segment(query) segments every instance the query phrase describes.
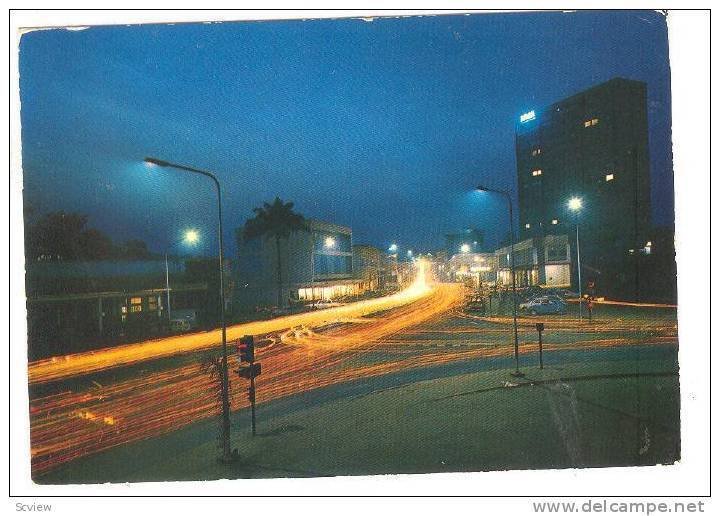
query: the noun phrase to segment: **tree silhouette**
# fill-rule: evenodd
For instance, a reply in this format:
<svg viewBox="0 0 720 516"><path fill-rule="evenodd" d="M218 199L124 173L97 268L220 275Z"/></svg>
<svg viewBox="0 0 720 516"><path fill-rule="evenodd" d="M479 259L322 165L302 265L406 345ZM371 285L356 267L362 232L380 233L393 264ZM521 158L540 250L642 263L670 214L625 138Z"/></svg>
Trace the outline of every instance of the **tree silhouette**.
<svg viewBox="0 0 720 516"><path fill-rule="evenodd" d="M293 211L294 202L285 203L277 196L272 204L264 203L262 207L253 209L255 216L245 222L242 234L245 241L267 236L274 239L277 253L277 307L283 306L281 266L281 256L280 243L282 239L288 238L291 233L305 227L305 220L303 216Z"/></svg>
<svg viewBox="0 0 720 516"><path fill-rule="evenodd" d="M146 243L140 240L131 240L120 246L115 245L107 235L99 230L87 227L88 217L78 213L58 211L37 215L32 211L25 211L25 252L27 261L66 261L122 259L138 260L152 258Z"/></svg>

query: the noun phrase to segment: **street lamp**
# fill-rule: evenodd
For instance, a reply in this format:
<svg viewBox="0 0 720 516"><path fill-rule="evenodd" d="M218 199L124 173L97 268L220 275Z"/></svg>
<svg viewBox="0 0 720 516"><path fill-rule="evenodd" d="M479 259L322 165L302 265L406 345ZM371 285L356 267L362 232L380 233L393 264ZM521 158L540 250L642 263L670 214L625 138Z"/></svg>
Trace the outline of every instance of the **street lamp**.
<svg viewBox="0 0 720 516"><path fill-rule="evenodd" d="M510 261L512 281L513 297L513 322L514 344L515 366L516 364L515 376L523 376L519 369L519 351L518 336L517 313L517 303L516 280L515 267L514 244L515 236L514 238L512 200L509 192L490 188L480 185L476 189L481 192L492 193L501 195L506 198L509 210L510 234Z"/></svg>
<svg viewBox="0 0 720 516"><path fill-rule="evenodd" d="M168 324L171 324L171 311L170 294L169 271L169 265L168 261L169 250L181 243L185 243L193 245L198 241L199 237L198 232L194 230L187 230L183 238L166 248L165 256L166 288L167 309L168 315Z"/></svg>
<svg viewBox="0 0 720 516"><path fill-rule="evenodd" d="M215 185L217 197L218 231L219 241L220 307L222 345L222 379L221 386L222 408L222 460L231 461L230 436L230 416L229 389L228 358L227 348L225 310L224 272L223 245L222 204L220 183L215 175L211 172L150 157L146 157L144 161L150 165L166 168L170 168L202 175L211 179Z"/></svg>
<svg viewBox="0 0 720 516"><path fill-rule="evenodd" d="M467 253L470 251L470 247L469 244L465 243L461 245L460 250L463 253Z"/></svg>
<svg viewBox="0 0 720 516"><path fill-rule="evenodd" d="M394 243L390 245L389 249L390 253L396 253L398 249L398 248L397 244Z"/></svg>
<svg viewBox="0 0 720 516"><path fill-rule="evenodd" d="M199 233L195 230L187 230L185 234L184 238L187 243L191 244L195 244L199 239Z"/></svg>
<svg viewBox="0 0 720 516"><path fill-rule="evenodd" d="M568 202L568 209L575 213L576 237L577 264L578 284L579 314L580 320L582 320L582 294L581 271L580 253L579 232L579 213L582 209L583 205L582 199L578 197L572 197Z"/></svg>

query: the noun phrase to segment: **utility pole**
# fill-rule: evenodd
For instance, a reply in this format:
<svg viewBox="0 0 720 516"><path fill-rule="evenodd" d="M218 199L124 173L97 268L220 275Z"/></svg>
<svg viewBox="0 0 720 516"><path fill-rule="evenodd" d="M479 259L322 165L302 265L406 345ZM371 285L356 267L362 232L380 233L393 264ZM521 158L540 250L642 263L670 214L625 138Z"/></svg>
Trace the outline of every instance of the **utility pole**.
<svg viewBox="0 0 720 516"><path fill-rule="evenodd" d="M171 315L170 294L169 273L168 254L166 251L165 256L165 261L166 283L166 292L167 306L168 320L168 324L171 324Z"/></svg>

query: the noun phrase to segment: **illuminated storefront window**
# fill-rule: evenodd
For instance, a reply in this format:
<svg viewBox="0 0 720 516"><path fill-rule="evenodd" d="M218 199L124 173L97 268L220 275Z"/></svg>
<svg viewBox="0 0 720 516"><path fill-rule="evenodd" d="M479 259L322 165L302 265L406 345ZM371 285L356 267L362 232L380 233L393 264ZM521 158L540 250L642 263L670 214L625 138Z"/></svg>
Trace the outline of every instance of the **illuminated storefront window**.
<svg viewBox="0 0 720 516"><path fill-rule="evenodd" d="M140 297L132 297L134 298L130 298L130 307L129 309L130 313L135 313L142 312L142 298Z"/></svg>

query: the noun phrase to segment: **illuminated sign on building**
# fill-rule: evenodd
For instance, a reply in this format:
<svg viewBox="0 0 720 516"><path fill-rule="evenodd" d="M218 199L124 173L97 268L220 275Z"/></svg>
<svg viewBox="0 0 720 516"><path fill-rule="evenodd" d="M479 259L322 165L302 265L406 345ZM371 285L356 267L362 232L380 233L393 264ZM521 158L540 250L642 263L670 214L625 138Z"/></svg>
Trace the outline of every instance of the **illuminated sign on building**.
<svg viewBox="0 0 720 516"><path fill-rule="evenodd" d="M536 115L534 110L528 112L521 115L520 118L520 122L523 123L536 119Z"/></svg>

